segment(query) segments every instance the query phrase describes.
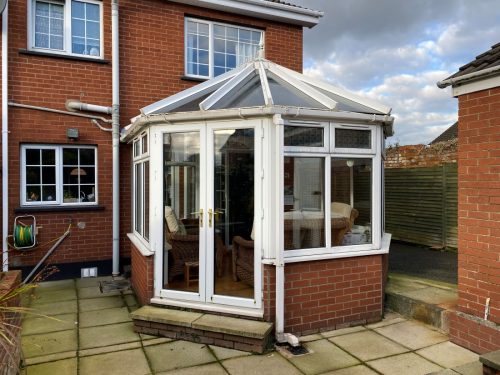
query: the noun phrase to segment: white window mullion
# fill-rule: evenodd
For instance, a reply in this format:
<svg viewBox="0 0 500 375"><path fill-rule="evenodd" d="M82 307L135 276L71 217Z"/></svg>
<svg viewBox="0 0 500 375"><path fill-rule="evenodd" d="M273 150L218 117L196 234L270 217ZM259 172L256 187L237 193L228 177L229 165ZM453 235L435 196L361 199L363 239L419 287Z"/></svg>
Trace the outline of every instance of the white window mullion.
<svg viewBox="0 0 500 375"><path fill-rule="evenodd" d="M331 247L331 231L332 233L331 224L331 201L332 203L331 196L331 157L329 154L325 159L324 183L325 187L325 192L324 196L325 202L325 234L326 235L325 242L326 247L329 248Z"/></svg>
<svg viewBox="0 0 500 375"><path fill-rule="evenodd" d="M64 25L64 30L63 41L65 48L66 53L72 53L71 43L72 39L71 30L71 24L72 20L71 15L72 0L69 0L65 1L65 7L64 18L65 16Z"/></svg>

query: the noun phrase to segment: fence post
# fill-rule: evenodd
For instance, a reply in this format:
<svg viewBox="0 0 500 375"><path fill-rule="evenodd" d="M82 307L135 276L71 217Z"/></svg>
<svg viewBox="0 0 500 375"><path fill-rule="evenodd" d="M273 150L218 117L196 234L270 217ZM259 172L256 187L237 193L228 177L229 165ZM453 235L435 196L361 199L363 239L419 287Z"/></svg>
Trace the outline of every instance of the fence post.
<svg viewBox="0 0 500 375"><path fill-rule="evenodd" d="M447 245L447 229L446 231L447 225L447 203L446 199L447 195L447 182L446 163L443 163L442 166L442 246L444 249Z"/></svg>

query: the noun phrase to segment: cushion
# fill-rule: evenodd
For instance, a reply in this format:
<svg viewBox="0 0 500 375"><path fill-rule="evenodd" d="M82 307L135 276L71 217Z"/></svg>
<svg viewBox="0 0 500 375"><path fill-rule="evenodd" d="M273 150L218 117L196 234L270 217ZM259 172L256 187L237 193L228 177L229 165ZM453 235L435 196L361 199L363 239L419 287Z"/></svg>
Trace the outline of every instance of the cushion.
<svg viewBox="0 0 500 375"><path fill-rule="evenodd" d="M165 206L165 219L170 233L177 233L182 235L186 235L186 230L182 222L179 221L176 216L175 213L170 206Z"/></svg>
<svg viewBox="0 0 500 375"><path fill-rule="evenodd" d="M331 212L339 214L343 217L345 217L350 219L351 215L351 211L352 209L350 205L348 204L337 202L332 202L331 205Z"/></svg>

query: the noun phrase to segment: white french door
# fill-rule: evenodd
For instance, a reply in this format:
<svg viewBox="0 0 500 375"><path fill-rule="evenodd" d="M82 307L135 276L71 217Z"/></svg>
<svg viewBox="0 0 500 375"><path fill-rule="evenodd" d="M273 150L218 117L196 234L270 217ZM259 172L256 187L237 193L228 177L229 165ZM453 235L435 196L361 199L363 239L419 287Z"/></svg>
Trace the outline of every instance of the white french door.
<svg viewBox="0 0 500 375"><path fill-rule="evenodd" d="M171 300L186 301L203 304L225 305L250 308L261 308L261 254L260 241L262 216L257 214L261 205L261 185L262 153L260 120L250 124L238 125L223 123L215 125L172 125L156 132L157 146L154 154L164 162L156 165L162 184L161 192L162 202L155 200L162 222L163 251L156 251L155 288L161 297ZM156 220L158 231L161 224Z"/></svg>

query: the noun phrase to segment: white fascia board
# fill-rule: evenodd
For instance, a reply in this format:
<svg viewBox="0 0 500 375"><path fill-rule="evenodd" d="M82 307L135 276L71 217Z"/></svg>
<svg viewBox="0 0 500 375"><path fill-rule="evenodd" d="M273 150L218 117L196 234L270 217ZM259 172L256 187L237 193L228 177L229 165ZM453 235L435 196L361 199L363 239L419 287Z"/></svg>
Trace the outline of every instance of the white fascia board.
<svg viewBox="0 0 500 375"><path fill-rule="evenodd" d="M297 79L308 84L319 88L345 98L352 101L373 109L379 112L390 115L392 108L373 100L365 98L343 89L337 87L322 81L309 77L287 68L280 66L278 68L285 71L289 74L293 76Z"/></svg>
<svg viewBox="0 0 500 375"><path fill-rule="evenodd" d="M276 64L270 63L269 66L269 72L273 75L275 79L278 78L282 83L287 85L294 89L301 91L302 93L316 101L324 105L329 109L333 109L337 106L337 102L315 89L308 85L302 81L297 79L283 70Z"/></svg>
<svg viewBox="0 0 500 375"><path fill-rule="evenodd" d="M200 110L208 110L216 104L220 100L227 95L229 95L231 91L238 87L243 85L255 76L255 71L254 64L247 64L246 67L237 74L227 81L219 88L213 93L199 104Z"/></svg>
<svg viewBox="0 0 500 375"><path fill-rule="evenodd" d="M457 85L452 87L452 94L455 98L465 94L476 92L493 88L500 87L500 75L495 77L485 78L480 80L467 82L467 83Z"/></svg>
<svg viewBox="0 0 500 375"><path fill-rule="evenodd" d="M234 119L239 118L243 119L253 117L266 117L278 114L286 117L291 115L294 119L301 118L319 119L327 121L346 121L358 123L371 124L378 123L389 127L394 121L394 117L387 115L380 115L317 109L311 109L295 107L276 106L266 106L225 109L204 111L180 112L165 114L156 114L141 116L135 121L125 134L121 137L121 141L125 142L131 139L147 126L156 124L179 123L183 123L191 121L200 121L222 119Z"/></svg>
<svg viewBox="0 0 500 375"><path fill-rule="evenodd" d="M317 24L324 13L319 11L262 0L171 0L171 1L184 4L238 14L276 21L313 28Z"/></svg>
<svg viewBox="0 0 500 375"><path fill-rule="evenodd" d="M150 114L163 108L165 113L171 109L182 105L204 95L208 92L215 90L237 74L246 66L243 65L214 78L208 80L197 85L149 105L141 109L141 114L146 115Z"/></svg>

